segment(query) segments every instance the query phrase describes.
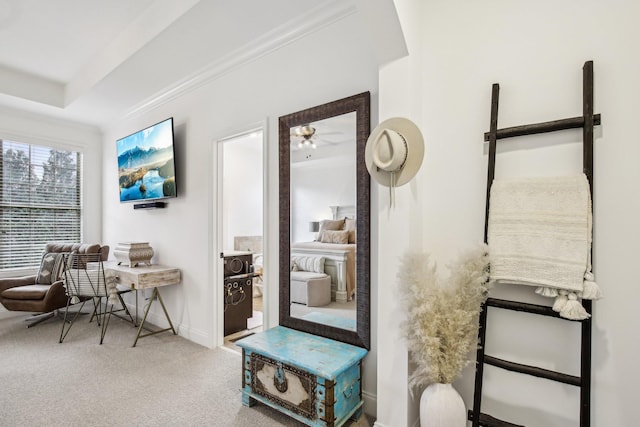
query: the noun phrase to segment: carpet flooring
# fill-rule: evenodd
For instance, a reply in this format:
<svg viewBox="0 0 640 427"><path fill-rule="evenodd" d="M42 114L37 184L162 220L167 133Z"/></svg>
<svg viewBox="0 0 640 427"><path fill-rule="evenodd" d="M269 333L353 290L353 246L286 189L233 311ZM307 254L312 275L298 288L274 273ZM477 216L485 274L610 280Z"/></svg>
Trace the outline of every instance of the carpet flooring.
<svg viewBox="0 0 640 427"><path fill-rule="evenodd" d="M235 426L239 427L302 426L300 423L259 402L251 408L241 406L241 355L225 348L209 349L168 332L141 338L135 348L131 347L137 330L131 324L112 316L104 342L99 346L99 327L94 323L88 323L88 316L79 319L62 343L58 343L62 323L61 319L52 319L27 330L24 320L28 315L0 319L0 426ZM354 426L369 426L369 421L363 416Z"/></svg>

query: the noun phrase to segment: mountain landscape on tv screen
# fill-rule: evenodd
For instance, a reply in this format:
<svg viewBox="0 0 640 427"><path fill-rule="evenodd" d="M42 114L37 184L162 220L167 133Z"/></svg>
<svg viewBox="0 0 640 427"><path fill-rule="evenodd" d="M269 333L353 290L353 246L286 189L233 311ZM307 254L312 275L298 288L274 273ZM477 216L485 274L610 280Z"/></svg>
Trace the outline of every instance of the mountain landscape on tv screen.
<svg viewBox="0 0 640 427"><path fill-rule="evenodd" d="M145 149L137 146L118 155L118 164L121 201L130 201L142 199L155 199L176 196L173 150L171 146L160 149L154 148Z"/></svg>

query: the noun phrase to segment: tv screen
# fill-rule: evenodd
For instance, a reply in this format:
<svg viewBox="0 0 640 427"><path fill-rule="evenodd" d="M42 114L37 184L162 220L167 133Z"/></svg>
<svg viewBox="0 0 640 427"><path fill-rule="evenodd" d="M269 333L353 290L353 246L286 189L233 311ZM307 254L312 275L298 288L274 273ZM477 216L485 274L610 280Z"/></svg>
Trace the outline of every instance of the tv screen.
<svg viewBox="0 0 640 427"><path fill-rule="evenodd" d="M175 175L173 118L169 118L163 121L117 140L117 152L120 202L146 201L177 197Z"/></svg>

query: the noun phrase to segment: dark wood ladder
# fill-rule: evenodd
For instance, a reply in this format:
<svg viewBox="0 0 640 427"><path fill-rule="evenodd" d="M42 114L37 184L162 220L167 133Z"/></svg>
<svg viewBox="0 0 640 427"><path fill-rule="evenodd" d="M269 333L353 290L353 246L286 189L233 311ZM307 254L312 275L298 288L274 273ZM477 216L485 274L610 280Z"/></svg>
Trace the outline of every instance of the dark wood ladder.
<svg viewBox="0 0 640 427"><path fill-rule="evenodd" d="M500 420L481 412L481 407L484 365L487 364L514 372L526 374L580 387L580 427L590 427L591 359L592 317L581 321L581 359L580 377L505 360L485 354L485 350L488 309L492 307L553 317L568 321L547 306L492 298L488 298L481 312L479 322L479 343L477 354L473 409L468 411L468 420L472 421L472 427L523 427L523 426ZM591 195L593 200L593 127L600 124L600 114L593 114L593 61L587 61L583 67L583 115L571 118L499 129L497 127L499 88L497 83L493 85L490 124L490 131L484 134L484 140L489 142L489 151L485 218L484 241L487 242L490 193L495 173L496 143L499 139L550 132L561 130L583 128L583 171L589 182ZM582 300L583 305L588 313L592 315L592 300Z"/></svg>

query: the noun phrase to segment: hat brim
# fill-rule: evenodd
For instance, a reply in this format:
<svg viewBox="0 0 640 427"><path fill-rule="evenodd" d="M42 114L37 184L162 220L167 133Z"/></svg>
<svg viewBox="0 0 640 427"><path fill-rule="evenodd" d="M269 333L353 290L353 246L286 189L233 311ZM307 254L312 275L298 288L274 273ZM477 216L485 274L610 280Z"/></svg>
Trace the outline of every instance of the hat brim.
<svg viewBox="0 0 640 427"><path fill-rule="evenodd" d="M417 126L411 121L405 118L390 118L380 123L371 133L367 141L365 149L365 163L370 176L383 186L391 186L391 173L377 168L373 161L373 145L384 129L391 129L401 134L405 138L407 145L407 159L402 169L395 173L395 186L400 186L405 184L411 180L417 173L421 166L424 156L424 140L422 134Z"/></svg>

